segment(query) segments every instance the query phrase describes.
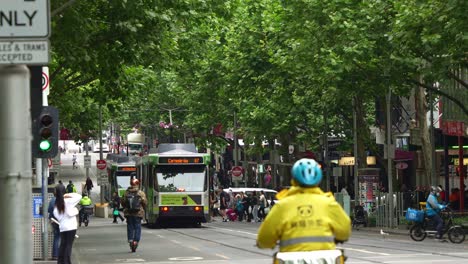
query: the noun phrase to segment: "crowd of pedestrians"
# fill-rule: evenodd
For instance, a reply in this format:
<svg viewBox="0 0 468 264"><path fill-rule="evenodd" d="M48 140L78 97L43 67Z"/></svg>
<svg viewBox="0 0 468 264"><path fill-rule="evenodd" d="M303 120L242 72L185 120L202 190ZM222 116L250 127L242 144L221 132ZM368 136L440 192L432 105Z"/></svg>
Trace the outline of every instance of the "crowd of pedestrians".
<svg viewBox="0 0 468 264"><path fill-rule="evenodd" d="M271 200L270 202L265 195L264 191L254 191L250 193L241 192L234 194L231 189L228 192L224 191L222 187L219 187L210 193L210 205L212 216L215 217L220 216L223 222L233 221L260 222L265 218L266 214L265 210L275 203Z"/></svg>

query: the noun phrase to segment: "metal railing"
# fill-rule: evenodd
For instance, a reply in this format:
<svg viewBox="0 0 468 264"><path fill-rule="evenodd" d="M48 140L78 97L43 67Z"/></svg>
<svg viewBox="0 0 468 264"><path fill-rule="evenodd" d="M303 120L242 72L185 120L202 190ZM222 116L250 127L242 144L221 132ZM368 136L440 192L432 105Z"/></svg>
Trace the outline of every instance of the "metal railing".
<svg viewBox="0 0 468 264"><path fill-rule="evenodd" d="M376 225L378 227L394 228L402 224L406 224L405 216L407 208L420 208L420 202L425 202L426 200L427 194L420 192L395 192L393 196L393 210L390 210L390 200L386 198L388 197L388 193L381 193L376 197L375 202L375 206L371 212L369 212L369 216L375 217ZM397 226L390 226L390 219L393 218L392 223Z"/></svg>

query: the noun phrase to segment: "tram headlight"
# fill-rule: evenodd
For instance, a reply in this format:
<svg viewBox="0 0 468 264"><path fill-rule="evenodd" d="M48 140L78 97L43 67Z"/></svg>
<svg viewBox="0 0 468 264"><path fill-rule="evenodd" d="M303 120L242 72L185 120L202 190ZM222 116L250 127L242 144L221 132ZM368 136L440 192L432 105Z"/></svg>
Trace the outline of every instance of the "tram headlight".
<svg viewBox="0 0 468 264"><path fill-rule="evenodd" d="M201 207L197 206L193 209L197 212L201 210Z"/></svg>

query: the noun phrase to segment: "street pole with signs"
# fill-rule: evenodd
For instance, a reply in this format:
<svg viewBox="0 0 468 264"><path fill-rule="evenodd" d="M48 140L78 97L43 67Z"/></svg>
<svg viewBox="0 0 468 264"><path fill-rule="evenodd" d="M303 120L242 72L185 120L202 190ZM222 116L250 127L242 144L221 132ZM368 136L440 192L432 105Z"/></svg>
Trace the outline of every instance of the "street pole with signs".
<svg viewBox="0 0 468 264"><path fill-rule="evenodd" d="M50 11L50 1L10 0L1 0L0 9L0 120L8 129L0 129L0 145L9 151L0 153L0 201L8 201L15 196L15 203L5 202L0 203L0 211L9 215L4 217L0 226L0 254L3 264L26 263L33 263L33 238L31 240L32 212L24 208L32 208L32 157L31 138L32 132L30 122L31 118L30 105L30 72L27 65L47 65L49 61ZM44 173L48 173L48 165L40 160L42 167L46 167ZM42 174L41 168L35 172ZM42 217L46 217L44 209ZM47 254L42 257L47 259ZM48 204L43 202L44 207ZM48 229L43 228L43 232Z"/></svg>

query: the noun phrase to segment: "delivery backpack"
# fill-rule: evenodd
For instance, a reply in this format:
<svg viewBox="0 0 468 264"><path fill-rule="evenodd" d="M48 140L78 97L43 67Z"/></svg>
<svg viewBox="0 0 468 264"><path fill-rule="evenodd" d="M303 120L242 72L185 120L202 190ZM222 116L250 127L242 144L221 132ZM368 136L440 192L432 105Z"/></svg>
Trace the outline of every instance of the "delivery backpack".
<svg viewBox="0 0 468 264"><path fill-rule="evenodd" d="M127 199L126 208L127 208L129 212L137 212L140 210L141 206L141 196L137 194L139 193L137 192L127 192L126 195L126 201Z"/></svg>

